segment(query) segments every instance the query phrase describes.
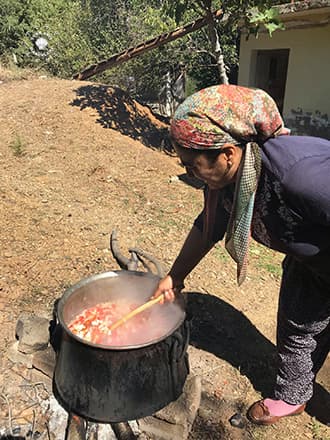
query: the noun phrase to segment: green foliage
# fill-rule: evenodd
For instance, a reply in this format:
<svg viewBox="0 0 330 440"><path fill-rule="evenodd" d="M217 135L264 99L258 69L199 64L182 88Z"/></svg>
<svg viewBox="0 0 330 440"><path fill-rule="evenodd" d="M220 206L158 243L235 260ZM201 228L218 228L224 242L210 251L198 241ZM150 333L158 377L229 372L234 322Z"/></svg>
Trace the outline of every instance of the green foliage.
<svg viewBox="0 0 330 440"><path fill-rule="evenodd" d="M254 33L257 35L259 29L261 24L265 26L271 36L274 31L280 29L284 29L284 25L280 22L279 18L278 13L274 8L263 10L258 9L257 7L254 7L249 10L248 17L249 24L253 26Z"/></svg>
<svg viewBox="0 0 330 440"><path fill-rule="evenodd" d="M162 79L167 71L172 68L172 66L176 67L179 62L185 60L185 52L182 41L178 40L168 45L165 45L132 59L130 62L122 64L118 67L105 72L102 76L102 80L109 83L115 84L125 89L129 89L132 94L145 100L153 99L157 98L161 85ZM136 1L131 3L131 7L123 15L127 18L124 27L126 32L122 32L117 40L121 44L114 50L109 50L109 47L105 48L103 54L104 58L158 36L159 34L169 32L177 26L171 17L164 15L163 11L159 8L159 2L138 2Z"/></svg>
<svg viewBox="0 0 330 440"><path fill-rule="evenodd" d="M88 42L81 26L85 17L85 12L79 0L53 0L49 1L45 0L0 0L0 56L4 58L13 57L19 66L39 67L45 67L53 74L66 77L70 76L75 68L82 65L88 59L92 58L92 53ZM43 37L48 43L45 50L39 50L35 44L38 37Z"/></svg>
<svg viewBox="0 0 330 440"><path fill-rule="evenodd" d="M21 136L17 135L16 135L15 139L12 141L10 145L9 145L12 150L14 155L20 157L18 156L23 156L25 153L24 141L22 140Z"/></svg>
<svg viewBox="0 0 330 440"><path fill-rule="evenodd" d="M282 272L281 263L280 265L280 260L276 258L274 251L260 246L258 243L252 242L250 246L250 255L251 261L254 261L255 266L260 269L267 271L270 274L276 279L280 279Z"/></svg>
<svg viewBox="0 0 330 440"><path fill-rule="evenodd" d="M68 78L89 65L100 61L160 34L174 30L178 26L189 23L203 15L209 10L222 9L226 17L226 21L218 20L215 24L230 81L235 82L235 74L238 62L238 43L239 30L238 23L243 21L256 33L262 23L267 27L270 33L281 26L277 18L269 7L272 2L252 0L176 0L113 0L109 1L99 0L0 0L0 60L13 60L20 67L29 67L46 70L53 75ZM164 74L182 64L195 87L200 88L213 84L219 83L219 76L207 26L195 32L136 58L113 69L104 72L97 80L127 88L135 95L150 99L158 95ZM45 38L46 46L41 49L36 46L39 37Z"/></svg>
<svg viewBox="0 0 330 440"><path fill-rule="evenodd" d="M215 64L215 60L210 49L209 48L208 35L205 29L201 29L194 34L193 42L194 46L191 51L188 74L194 78L198 89L219 83L219 78L217 69ZM217 28L220 42L231 82L235 83L236 79L235 75L238 62L238 31L234 32L230 32L227 23L218 23Z"/></svg>
<svg viewBox="0 0 330 440"><path fill-rule="evenodd" d="M18 42L23 38L26 30L24 24L23 20L24 12L24 5L18 0L1 0L0 5L0 53L4 52L9 48L13 48L17 47Z"/></svg>
<svg viewBox="0 0 330 440"><path fill-rule="evenodd" d="M189 96L199 89L197 82L193 77L189 76L188 75L186 82L186 96Z"/></svg>
<svg viewBox="0 0 330 440"><path fill-rule="evenodd" d="M257 34L261 23L265 26L271 35L277 29L284 28L279 20L275 10L271 6L280 2L252 0L247 1L237 0L180 0L173 2L169 0L164 1L164 11L176 19L176 23L181 24L205 14L210 10L214 11L218 9L222 9L224 20L219 19L215 22L215 26L225 63L226 74L229 76L230 82L235 82L238 62L238 43L240 32L239 26L244 23L251 33ZM198 88L219 83L219 74L218 67L215 63L215 59L214 54L211 49L210 38L204 27L199 31L194 33L194 50L190 50L190 61L188 65L189 74L195 79Z"/></svg>

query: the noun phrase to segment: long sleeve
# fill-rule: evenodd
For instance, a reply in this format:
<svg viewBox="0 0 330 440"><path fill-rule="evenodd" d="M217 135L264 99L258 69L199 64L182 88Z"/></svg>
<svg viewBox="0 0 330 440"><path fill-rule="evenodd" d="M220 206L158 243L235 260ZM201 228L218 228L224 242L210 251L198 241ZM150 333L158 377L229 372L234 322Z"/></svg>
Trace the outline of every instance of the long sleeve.
<svg viewBox="0 0 330 440"><path fill-rule="evenodd" d="M228 211L224 208L224 199L225 193L221 193L219 198L217 208L216 215L215 224L213 229L212 240L215 243L223 239L226 231L229 219L229 215ZM204 208L195 220L194 224L202 233L203 229L204 221L205 199L207 188L204 192Z"/></svg>
<svg viewBox="0 0 330 440"><path fill-rule="evenodd" d="M281 136L264 143L262 161L263 166L257 192L252 232L255 239L271 248L296 257L302 259L313 257L321 253L330 253L330 142L319 138L290 136Z"/></svg>

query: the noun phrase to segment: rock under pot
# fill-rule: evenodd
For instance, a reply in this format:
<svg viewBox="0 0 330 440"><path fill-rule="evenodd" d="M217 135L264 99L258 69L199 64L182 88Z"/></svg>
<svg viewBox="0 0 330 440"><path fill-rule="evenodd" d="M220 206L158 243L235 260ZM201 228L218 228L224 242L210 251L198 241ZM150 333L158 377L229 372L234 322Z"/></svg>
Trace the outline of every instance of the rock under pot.
<svg viewBox="0 0 330 440"><path fill-rule="evenodd" d="M181 393L189 371L187 349L189 341L189 325L185 318L184 301L180 297L173 303L152 306L148 317L149 325L159 328L159 337L148 340L147 334L141 334L141 342L122 346L111 346L92 343L80 338L70 331L68 326L72 319L87 308L106 302L116 302L123 299L140 305L149 299L159 280L157 276L148 273L122 270L104 273L87 278L68 289L58 303L57 317L61 331L54 376L54 393L63 407L69 412L77 414L88 420L105 423L118 422L138 419L152 414L178 398Z"/></svg>

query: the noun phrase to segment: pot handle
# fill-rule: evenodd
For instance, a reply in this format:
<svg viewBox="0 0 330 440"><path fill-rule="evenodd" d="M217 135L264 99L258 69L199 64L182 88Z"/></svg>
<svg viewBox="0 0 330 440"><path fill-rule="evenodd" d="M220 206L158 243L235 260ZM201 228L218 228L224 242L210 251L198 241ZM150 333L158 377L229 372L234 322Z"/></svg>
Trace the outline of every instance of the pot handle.
<svg viewBox="0 0 330 440"><path fill-rule="evenodd" d="M121 253L118 239L118 235L116 229L114 229L111 234L110 239L110 247L112 254L119 265L121 269L137 271L139 263L142 263L143 267L150 273L154 273L149 266L148 262L154 266L156 270L156 274L162 279L165 275L165 270L161 262L156 258L140 249L136 248L130 248L129 252L131 256L130 260Z"/></svg>
<svg viewBox="0 0 330 440"><path fill-rule="evenodd" d="M62 328L59 322L58 317L58 305L60 298L56 299L53 306L52 319L50 322L49 329L50 339L50 343L56 353L58 353L60 348L60 344L62 339Z"/></svg>
<svg viewBox="0 0 330 440"><path fill-rule="evenodd" d="M185 337L185 343L181 351L181 353L178 353L178 349L179 345L182 345L183 339L183 338L182 334L178 331L174 332L172 336L172 337L176 338L175 339L173 343L171 355L172 359L172 362L179 362L185 354L187 350L189 344L190 334L190 326L188 321L186 320L183 325Z"/></svg>

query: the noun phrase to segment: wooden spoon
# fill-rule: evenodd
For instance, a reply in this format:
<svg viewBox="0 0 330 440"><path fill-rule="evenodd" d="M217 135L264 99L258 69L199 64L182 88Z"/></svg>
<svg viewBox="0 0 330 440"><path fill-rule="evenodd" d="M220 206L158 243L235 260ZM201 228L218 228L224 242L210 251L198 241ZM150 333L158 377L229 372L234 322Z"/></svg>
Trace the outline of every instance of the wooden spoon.
<svg viewBox="0 0 330 440"><path fill-rule="evenodd" d="M145 310L158 303L164 300L164 294L161 294L161 295L148 301L135 309L124 316L111 325L109 329L110 333L118 327L123 324L128 320Z"/></svg>

